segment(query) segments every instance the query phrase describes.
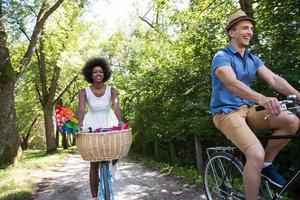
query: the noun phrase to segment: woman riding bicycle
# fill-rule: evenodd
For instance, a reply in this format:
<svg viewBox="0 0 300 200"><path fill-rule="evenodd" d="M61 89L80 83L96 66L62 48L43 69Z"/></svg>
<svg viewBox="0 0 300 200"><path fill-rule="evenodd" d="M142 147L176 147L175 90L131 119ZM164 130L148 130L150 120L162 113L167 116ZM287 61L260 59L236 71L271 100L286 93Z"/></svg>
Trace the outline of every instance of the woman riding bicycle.
<svg viewBox="0 0 300 200"><path fill-rule="evenodd" d="M110 79L111 74L111 70L108 64L105 59L101 58L95 58L88 61L82 69L82 73L86 81L92 85L79 91L79 106L78 117L79 125L83 130L87 130L90 128L95 131L98 128L106 128L116 126L122 122L121 110L119 105L119 101L116 89L112 87L106 85L105 82ZM97 199L98 192L98 188L99 176L98 174L99 162L90 162L90 186L93 199ZM117 160L113 160L113 170L112 174L116 172L116 164ZM89 110L84 116L86 104Z"/></svg>
<svg viewBox="0 0 300 200"><path fill-rule="evenodd" d="M254 19L248 16L242 11L238 11L230 16L227 23L226 30L230 40L230 44L226 47L217 52L212 61L212 89L211 108L213 115L213 120L216 127L244 153L246 161L243 173L243 178L246 197L247 200L257 200L261 174L267 178L272 183L280 187L286 183L285 179L272 167L272 162L276 156L280 151L288 142L287 140L270 140L265 150L251 129L275 129L272 135L283 135L296 133L299 128L299 119L294 115L290 115L286 112L281 112L278 100L274 97L268 97L251 89L251 85L256 73L259 78L266 82L276 90L284 95L295 94L298 100L300 100L300 93L295 89L285 80L266 67L260 58L249 52L247 48L253 35ZM253 108L253 103L257 103L266 109L258 112Z"/></svg>

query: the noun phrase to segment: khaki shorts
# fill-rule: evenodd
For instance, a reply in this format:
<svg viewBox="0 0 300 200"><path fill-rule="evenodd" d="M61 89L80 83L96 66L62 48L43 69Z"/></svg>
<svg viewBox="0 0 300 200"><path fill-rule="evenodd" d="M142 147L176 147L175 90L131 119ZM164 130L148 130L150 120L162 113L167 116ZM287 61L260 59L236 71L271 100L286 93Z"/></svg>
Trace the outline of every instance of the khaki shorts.
<svg viewBox="0 0 300 200"><path fill-rule="evenodd" d="M270 129L270 119L266 118L267 114L266 110L260 111L255 111L255 107L249 108L245 105L240 107L240 109L227 114L225 113L217 114L213 117L213 121L216 127L235 145L243 152L250 146L254 144L259 142L256 136L251 129Z"/></svg>

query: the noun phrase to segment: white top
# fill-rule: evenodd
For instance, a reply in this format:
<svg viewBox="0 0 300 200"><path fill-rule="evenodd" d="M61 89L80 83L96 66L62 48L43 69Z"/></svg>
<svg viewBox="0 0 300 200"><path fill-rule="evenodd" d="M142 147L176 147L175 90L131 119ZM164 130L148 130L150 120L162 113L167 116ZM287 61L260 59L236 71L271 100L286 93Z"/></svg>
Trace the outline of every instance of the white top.
<svg viewBox="0 0 300 200"><path fill-rule="evenodd" d="M106 85L106 89L104 95L100 97L95 96L92 91L90 87L85 88L86 94L86 100L88 108L88 112L85 114L83 122L83 130L88 130L89 126L90 127L94 130L98 128L109 128L118 125L118 120L114 112L111 107L112 106L111 93L111 87Z"/></svg>

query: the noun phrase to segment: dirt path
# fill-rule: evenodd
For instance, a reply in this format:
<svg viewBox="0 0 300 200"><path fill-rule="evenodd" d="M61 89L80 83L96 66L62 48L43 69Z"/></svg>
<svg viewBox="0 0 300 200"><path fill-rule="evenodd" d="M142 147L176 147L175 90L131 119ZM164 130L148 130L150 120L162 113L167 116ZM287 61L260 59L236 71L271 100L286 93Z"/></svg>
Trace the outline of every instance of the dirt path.
<svg viewBox="0 0 300 200"><path fill-rule="evenodd" d="M159 173L147 167L141 163L128 159L123 159L119 162L119 166L118 168L121 176L120 180L113 182L115 200L194 200L202 200L206 199L202 190L198 187L182 183L179 179L174 178ZM41 183L39 188L36 192L29 200L87 200L91 199L90 191L88 181L88 177L89 163L82 160L78 154L73 154L64 163L57 167L57 169L53 171L44 171L45 181Z"/></svg>

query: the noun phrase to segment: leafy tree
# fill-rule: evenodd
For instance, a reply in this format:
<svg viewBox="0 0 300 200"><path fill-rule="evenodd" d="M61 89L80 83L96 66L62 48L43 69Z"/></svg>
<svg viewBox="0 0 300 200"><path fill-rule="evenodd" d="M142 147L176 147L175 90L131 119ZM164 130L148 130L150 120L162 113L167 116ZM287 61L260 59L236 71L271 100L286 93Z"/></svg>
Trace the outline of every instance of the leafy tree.
<svg viewBox="0 0 300 200"><path fill-rule="evenodd" d="M50 5L47 1L44 1L39 4L32 5L37 7L38 12L36 16L36 21L33 29L31 32L30 41L21 59L13 66L7 43L7 35L5 31L5 19L9 19L9 15L3 17L5 12L9 13L10 4L19 7L26 6L22 2L10 1L1 1L0 8L0 32L1 30L0 39L1 43L0 60L1 60L0 65L0 101L2 105L0 108L0 118L5 120L0 120L0 135L2 139L0 143L0 165L6 165L14 163L17 156L20 141L16 123L16 115L14 101L15 82L17 77L20 77L29 64L33 54L42 29L50 15L62 4L63 0L59 0ZM15 67L16 73L14 70Z"/></svg>
<svg viewBox="0 0 300 200"><path fill-rule="evenodd" d="M66 87L59 90L59 79L61 76L61 68L68 64L68 63L61 62L61 55L64 51L73 49L76 46L71 46L72 43L76 44L76 41L80 33L80 29L76 28L76 26L80 27L77 21L79 16L81 15L81 8L74 4L64 4L61 8L54 17L55 22L53 22L43 30L40 42L38 46L38 51L36 52L37 58L37 66L39 73L39 84L36 84L36 89L43 112L45 128L47 152L50 152L56 150L56 143L53 122L53 108L57 100L61 98L78 77L77 73L70 77L65 79L68 83Z"/></svg>

